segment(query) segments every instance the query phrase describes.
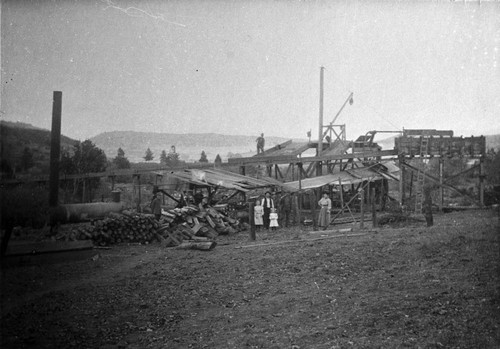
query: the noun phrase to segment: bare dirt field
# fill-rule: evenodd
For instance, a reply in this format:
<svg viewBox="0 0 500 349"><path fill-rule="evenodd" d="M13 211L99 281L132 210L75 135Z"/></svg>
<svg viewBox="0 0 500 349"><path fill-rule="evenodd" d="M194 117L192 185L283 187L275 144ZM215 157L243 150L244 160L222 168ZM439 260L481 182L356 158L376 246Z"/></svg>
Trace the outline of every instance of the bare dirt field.
<svg viewBox="0 0 500 349"><path fill-rule="evenodd" d="M3 268L1 288L1 348L373 348L500 348L500 233L498 212L491 210L477 210L434 216L435 225L428 229L424 223L414 223L406 227L324 234L314 234L298 228L281 229L276 232L257 233L257 241L249 241L247 232L217 238L218 246L210 251L181 250L162 247L158 244L113 246L111 250L96 250L94 259L59 264Z"/></svg>

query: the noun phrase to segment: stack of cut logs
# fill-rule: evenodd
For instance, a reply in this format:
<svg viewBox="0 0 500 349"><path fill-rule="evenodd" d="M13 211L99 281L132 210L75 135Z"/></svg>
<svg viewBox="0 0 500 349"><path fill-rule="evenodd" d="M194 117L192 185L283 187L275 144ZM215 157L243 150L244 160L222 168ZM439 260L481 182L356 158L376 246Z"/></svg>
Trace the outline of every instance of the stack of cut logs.
<svg viewBox="0 0 500 349"><path fill-rule="evenodd" d="M167 246L186 245L186 242L207 242L212 241L219 235L225 235L238 232L243 229L238 220L229 217L211 207L201 210L194 206L186 206L186 207L163 211L159 222L152 215L126 211L121 214L114 213L103 219L92 221L90 225L80 227L71 232L79 239L91 239L97 246L106 246L117 243L132 242L146 244L156 240Z"/></svg>

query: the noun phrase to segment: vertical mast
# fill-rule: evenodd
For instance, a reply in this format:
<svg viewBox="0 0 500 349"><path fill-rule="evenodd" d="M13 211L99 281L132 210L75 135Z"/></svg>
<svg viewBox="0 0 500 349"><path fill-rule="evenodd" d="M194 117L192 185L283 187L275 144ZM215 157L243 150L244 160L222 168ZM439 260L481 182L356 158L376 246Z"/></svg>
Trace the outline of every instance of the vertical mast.
<svg viewBox="0 0 500 349"><path fill-rule="evenodd" d="M324 71L325 67L320 67L320 90L319 111L319 128L318 139L317 156L321 156L322 149L323 127L323 97Z"/></svg>

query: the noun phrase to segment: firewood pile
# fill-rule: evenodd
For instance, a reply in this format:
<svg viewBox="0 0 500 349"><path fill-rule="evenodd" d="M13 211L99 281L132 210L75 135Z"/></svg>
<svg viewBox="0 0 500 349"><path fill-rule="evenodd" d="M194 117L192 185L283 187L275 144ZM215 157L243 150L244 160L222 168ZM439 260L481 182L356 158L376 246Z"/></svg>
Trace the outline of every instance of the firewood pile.
<svg viewBox="0 0 500 349"><path fill-rule="evenodd" d="M152 214L146 214L129 211L124 211L120 214L114 213L103 219L92 221L90 225L80 226L70 233L79 240L92 240L96 246L106 246L119 243L138 243L147 244L157 240L167 247L180 245L185 241L203 242L216 240L216 236L237 233L245 228L238 220L227 216L212 207L208 207L202 210L194 206L185 207L164 211L158 222Z"/></svg>

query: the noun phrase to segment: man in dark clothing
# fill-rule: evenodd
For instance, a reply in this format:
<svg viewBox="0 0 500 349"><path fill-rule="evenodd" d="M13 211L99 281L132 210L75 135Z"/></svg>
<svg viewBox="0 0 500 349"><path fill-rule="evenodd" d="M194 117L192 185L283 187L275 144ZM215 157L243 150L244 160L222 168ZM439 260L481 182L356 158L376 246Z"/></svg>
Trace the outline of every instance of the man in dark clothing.
<svg viewBox="0 0 500 349"><path fill-rule="evenodd" d="M160 220L161 216L161 201L157 194L154 194L153 197L151 204L151 208L153 213L155 216L156 220Z"/></svg>
<svg viewBox="0 0 500 349"><path fill-rule="evenodd" d="M264 151L265 142L264 135L265 134L261 133L261 136L256 139L257 145L257 154L263 153Z"/></svg>
<svg viewBox="0 0 500 349"><path fill-rule="evenodd" d="M197 206L201 203L204 197L202 192L200 191L202 190L196 190L196 191L193 197L194 197L194 204Z"/></svg>
<svg viewBox="0 0 500 349"><path fill-rule="evenodd" d="M288 227L289 225L292 208L292 199L290 194L286 194L281 197L281 198L279 202L279 217L281 218L281 222L280 225L283 226Z"/></svg>
<svg viewBox="0 0 500 349"><path fill-rule="evenodd" d="M261 207L262 205L264 210L263 219L264 227L269 230L270 218L271 208L275 208L273 199L271 198L271 194L270 192L266 192L261 204Z"/></svg>

